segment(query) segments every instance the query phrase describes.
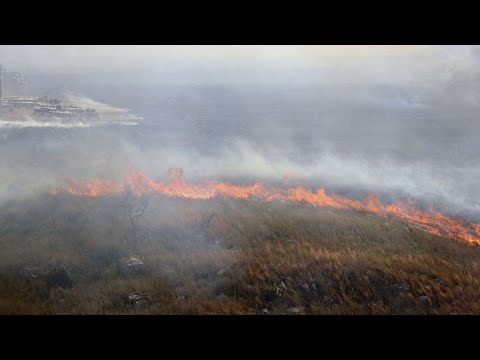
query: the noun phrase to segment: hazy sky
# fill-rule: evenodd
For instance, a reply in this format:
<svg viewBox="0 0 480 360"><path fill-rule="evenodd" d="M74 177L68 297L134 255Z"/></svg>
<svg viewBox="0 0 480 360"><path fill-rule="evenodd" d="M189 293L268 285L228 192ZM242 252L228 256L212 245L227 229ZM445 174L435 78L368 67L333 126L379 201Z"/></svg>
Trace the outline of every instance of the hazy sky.
<svg viewBox="0 0 480 360"><path fill-rule="evenodd" d="M358 45L346 46L247 46L227 45L155 46L119 45L69 46L56 45L10 46L0 46L0 62L12 70L28 73L108 73L123 72L125 76L136 75L150 82L156 75L169 81L192 82L300 82L323 81L351 82L360 81L397 82L414 81L420 74L427 77L441 70L445 63L454 62L468 67L474 57L472 53L477 49L467 46L407 46L391 45L379 46Z"/></svg>

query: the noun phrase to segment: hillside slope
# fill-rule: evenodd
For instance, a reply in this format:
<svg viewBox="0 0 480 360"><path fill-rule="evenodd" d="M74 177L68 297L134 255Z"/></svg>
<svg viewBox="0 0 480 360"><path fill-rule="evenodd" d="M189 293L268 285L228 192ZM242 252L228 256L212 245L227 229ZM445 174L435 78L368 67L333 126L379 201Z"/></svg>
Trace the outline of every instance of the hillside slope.
<svg viewBox="0 0 480 360"><path fill-rule="evenodd" d="M57 197L42 196L23 202L12 202L0 208L0 313L7 314L346 314L480 314L480 248L427 233L396 220L360 212L322 209L276 202L265 204L236 200L182 200L151 196L146 212L136 220L135 243L131 224L119 197L79 198L66 195ZM143 264L128 264L131 258L139 259Z"/></svg>

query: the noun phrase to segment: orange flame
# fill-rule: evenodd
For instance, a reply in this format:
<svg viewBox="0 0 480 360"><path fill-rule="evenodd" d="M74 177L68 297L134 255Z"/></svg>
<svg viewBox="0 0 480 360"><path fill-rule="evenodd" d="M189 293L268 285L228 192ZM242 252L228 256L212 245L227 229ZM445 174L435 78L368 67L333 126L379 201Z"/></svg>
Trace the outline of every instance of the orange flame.
<svg viewBox="0 0 480 360"><path fill-rule="evenodd" d="M369 194L364 201L360 201L335 194L327 194L324 188L318 188L315 192L300 186L285 189L279 188L266 188L261 182L248 186L235 185L221 182L210 181L197 185L188 184L181 169L170 169L171 181L167 183L158 182L147 178L142 172L131 167L121 185L117 184L110 180L95 178L78 183L69 178L62 178L67 185L65 189L51 188L48 193L53 196L65 193L77 196L83 196L94 197L117 194L129 190L136 196L151 194L160 194L170 197L179 197L191 199L210 199L221 196L230 198L245 199L269 202L276 200L292 203L305 203L317 207L330 207L340 209L358 210L385 216L393 216L404 220L433 234L446 236L472 244L480 245L480 224L468 224L454 219L433 210L427 212L415 208L412 200L390 204L382 204L377 195Z"/></svg>

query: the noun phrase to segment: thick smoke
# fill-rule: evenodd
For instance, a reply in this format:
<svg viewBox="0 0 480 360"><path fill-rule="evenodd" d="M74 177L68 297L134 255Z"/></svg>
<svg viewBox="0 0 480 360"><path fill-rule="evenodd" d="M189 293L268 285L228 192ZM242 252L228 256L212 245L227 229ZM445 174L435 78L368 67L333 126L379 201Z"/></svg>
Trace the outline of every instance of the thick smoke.
<svg viewBox="0 0 480 360"><path fill-rule="evenodd" d="M182 167L188 180L222 179L234 182L260 181L279 182L286 173L302 173L306 185L394 194L443 203L457 210L476 212L480 211L479 122L479 51L477 47L424 47L404 49L386 48L352 50L310 47L250 48L247 56L233 59L231 55L239 51L226 48L208 49L214 53L207 56L200 46L190 50L165 50L160 66L153 66L161 50L140 52L128 64L117 63L115 73L107 67L105 57L97 62L88 55L92 50L74 49L68 52L73 74L53 70L66 50L55 50L56 57L50 61L50 50L43 48L40 64L33 58L36 48L8 50L8 60L20 56L23 68L32 70L33 93L40 95L68 90L71 101L110 112L129 108L144 119L138 125L67 129L57 124L44 123L42 129L19 129L27 124L0 124L1 178L0 192L4 198L41 191L62 176L81 177L96 176L120 179L129 163L137 167L153 178L166 179L169 167ZM146 66L130 66L134 60Z"/></svg>

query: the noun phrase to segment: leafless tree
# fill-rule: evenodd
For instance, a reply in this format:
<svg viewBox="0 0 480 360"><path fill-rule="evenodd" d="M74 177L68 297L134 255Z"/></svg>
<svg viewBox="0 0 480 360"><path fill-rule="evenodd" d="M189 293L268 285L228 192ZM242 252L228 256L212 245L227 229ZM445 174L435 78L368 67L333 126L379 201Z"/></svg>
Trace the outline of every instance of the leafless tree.
<svg viewBox="0 0 480 360"><path fill-rule="evenodd" d="M130 190L126 190L122 198L121 202L121 206L125 208L127 212L128 218L131 225L132 231L132 236L133 244L136 251L138 248L138 220L144 215L147 208L149 204L149 196L144 196L136 197Z"/></svg>

